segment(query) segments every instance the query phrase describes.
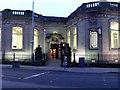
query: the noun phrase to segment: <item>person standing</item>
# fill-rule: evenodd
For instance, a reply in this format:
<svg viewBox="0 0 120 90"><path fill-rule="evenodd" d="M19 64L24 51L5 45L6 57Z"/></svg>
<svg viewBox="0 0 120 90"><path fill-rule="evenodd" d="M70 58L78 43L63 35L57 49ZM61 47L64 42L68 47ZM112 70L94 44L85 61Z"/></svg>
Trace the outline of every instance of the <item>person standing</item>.
<svg viewBox="0 0 120 90"><path fill-rule="evenodd" d="M39 44L37 48L36 47L35 56L35 61L41 64L42 60L42 49Z"/></svg>

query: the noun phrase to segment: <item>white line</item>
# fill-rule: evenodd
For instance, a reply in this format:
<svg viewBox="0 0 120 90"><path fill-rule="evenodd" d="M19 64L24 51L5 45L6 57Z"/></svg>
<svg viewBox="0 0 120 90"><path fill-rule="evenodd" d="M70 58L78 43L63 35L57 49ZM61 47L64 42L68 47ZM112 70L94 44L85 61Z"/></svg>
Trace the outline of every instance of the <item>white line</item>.
<svg viewBox="0 0 120 90"><path fill-rule="evenodd" d="M29 79L35 77L42 75L49 73L50 72L43 72L45 73L41 73L30 76L23 78L24 79Z"/></svg>
<svg viewBox="0 0 120 90"><path fill-rule="evenodd" d="M105 75L103 73L103 77L104 85L107 86L107 82L105 78Z"/></svg>

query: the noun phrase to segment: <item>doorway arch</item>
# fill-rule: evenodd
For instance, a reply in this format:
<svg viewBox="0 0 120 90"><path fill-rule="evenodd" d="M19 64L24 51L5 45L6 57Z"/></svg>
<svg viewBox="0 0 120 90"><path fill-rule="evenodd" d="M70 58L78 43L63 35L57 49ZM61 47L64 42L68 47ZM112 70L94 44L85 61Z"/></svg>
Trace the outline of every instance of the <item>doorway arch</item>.
<svg viewBox="0 0 120 90"><path fill-rule="evenodd" d="M49 55L50 59L54 58L59 59L61 57L60 53L60 49L59 46L60 48L60 43L63 42L64 42L64 38L61 34L55 33L51 33L52 34L48 34L46 37L49 47Z"/></svg>

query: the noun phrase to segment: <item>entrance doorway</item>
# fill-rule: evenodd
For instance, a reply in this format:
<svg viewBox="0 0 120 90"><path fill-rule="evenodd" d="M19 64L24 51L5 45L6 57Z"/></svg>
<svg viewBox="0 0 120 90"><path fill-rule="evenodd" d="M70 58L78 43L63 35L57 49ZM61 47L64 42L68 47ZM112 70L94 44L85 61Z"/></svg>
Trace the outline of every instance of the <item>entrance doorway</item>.
<svg viewBox="0 0 120 90"><path fill-rule="evenodd" d="M58 59L59 57L59 52L58 45L60 44L51 44L50 55L51 60L53 58L54 58Z"/></svg>

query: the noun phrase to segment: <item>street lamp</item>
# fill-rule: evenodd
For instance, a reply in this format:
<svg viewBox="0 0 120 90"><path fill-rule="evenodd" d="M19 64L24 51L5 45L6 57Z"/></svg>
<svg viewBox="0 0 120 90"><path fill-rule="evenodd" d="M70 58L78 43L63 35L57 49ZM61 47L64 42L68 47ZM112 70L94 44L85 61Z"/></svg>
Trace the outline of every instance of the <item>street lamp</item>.
<svg viewBox="0 0 120 90"><path fill-rule="evenodd" d="M46 34L46 29L42 30L44 31L44 55L46 52L45 53L46 49L45 51L46 44L45 42Z"/></svg>
<svg viewBox="0 0 120 90"><path fill-rule="evenodd" d="M99 28L98 29L99 36L103 35L102 34L102 30L103 29ZM98 52L98 63L99 64L100 57L100 53ZM101 37L99 37L99 41L101 41ZM100 48L101 45L99 45L99 47ZM100 50L98 48L98 51ZM101 44L100 42L99 44Z"/></svg>
<svg viewBox="0 0 120 90"><path fill-rule="evenodd" d="M31 29L32 27L31 34L31 38L32 36L31 41L31 43L30 41L31 45L31 65L33 65L34 61L34 55L33 51L34 45L34 2L33 0L32 7L32 25Z"/></svg>
<svg viewBox="0 0 120 90"><path fill-rule="evenodd" d="M98 28L98 32L100 36L102 33L102 32L101 28Z"/></svg>

